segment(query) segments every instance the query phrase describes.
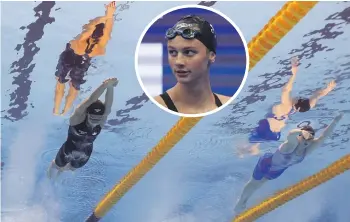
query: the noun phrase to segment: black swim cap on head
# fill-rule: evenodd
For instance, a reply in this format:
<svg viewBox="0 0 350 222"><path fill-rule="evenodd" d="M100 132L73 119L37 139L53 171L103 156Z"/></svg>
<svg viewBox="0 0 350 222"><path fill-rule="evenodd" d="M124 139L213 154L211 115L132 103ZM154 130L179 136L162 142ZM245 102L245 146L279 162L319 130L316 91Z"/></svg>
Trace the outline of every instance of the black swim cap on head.
<svg viewBox="0 0 350 222"><path fill-rule="evenodd" d="M309 111L311 107L310 108L310 103L309 99L303 98L299 98L294 105L295 109L298 110L299 108L299 112L304 112Z"/></svg>
<svg viewBox="0 0 350 222"><path fill-rule="evenodd" d="M99 115L103 115L105 111L105 105L99 100L97 100L97 101L93 103L87 108L87 112L88 114Z"/></svg>
<svg viewBox="0 0 350 222"><path fill-rule="evenodd" d="M304 126L300 129L303 130L308 131L310 133L314 136L315 135L315 131L314 130L310 125L305 125L307 126Z"/></svg>
<svg viewBox="0 0 350 222"><path fill-rule="evenodd" d="M195 35L194 39L195 38L201 42L211 51L215 53L216 53L217 42L215 30L211 24L203 18L199 16L193 15L188 15L183 17L170 29L175 30L180 30L182 31L188 29L194 29L199 31L199 33Z"/></svg>
<svg viewBox="0 0 350 222"><path fill-rule="evenodd" d="M104 23L100 23L95 26L95 30L93 32L91 36L92 38L97 39L103 36L103 30L105 26L105 24Z"/></svg>

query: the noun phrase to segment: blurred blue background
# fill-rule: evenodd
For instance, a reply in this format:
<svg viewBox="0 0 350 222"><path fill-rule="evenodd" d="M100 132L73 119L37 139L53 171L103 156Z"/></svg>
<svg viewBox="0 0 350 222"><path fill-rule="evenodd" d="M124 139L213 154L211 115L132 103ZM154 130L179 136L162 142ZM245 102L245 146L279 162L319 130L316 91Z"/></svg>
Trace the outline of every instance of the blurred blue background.
<svg viewBox="0 0 350 222"><path fill-rule="evenodd" d="M243 41L235 28L226 19L211 11L199 8L187 8L183 9L178 9L167 14L153 24L148 30L142 41L142 44L146 44L155 43L162 44L162 59L156 61L162 61L162 93L176 84L176 80L169 65L167 55L167 45L166 40L164 37L166 30L171 27L182 17L186 15L193 14L198 15L204 18L212 24L217 34L218 43L216 60L211 69L211 78L212 88L215 93L222 94L228 96L233 96L238 89L243 79L246 65L246 54ZM153 71L148 76L155 80L155 72ZM145 80L143 83L148 82L151 84L152 80L150 81Z"/></svg>

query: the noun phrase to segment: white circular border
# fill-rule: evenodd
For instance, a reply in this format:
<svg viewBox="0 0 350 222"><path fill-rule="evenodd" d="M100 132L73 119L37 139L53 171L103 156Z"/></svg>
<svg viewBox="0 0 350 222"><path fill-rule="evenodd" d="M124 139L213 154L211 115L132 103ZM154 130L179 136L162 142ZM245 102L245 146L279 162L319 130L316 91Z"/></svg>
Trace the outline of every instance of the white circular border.
<svg viewBox="0 0 350 222"><path fill-rule="evenodd" d="M135 70L138 81L142 89L149 99L155 104L163 110L169 113L182 117L202 117L210 115L220 111L227 106L231 104L241 91L245 84L248 75L249 67L249 52L246 41L241 31L233 21L227 16L221 12L217 10L210 7L198 5L184 5L182 6L177 6L169 9L165 11L157 16L146 26L139 39L136 47L135 54ZM184 9L185 8L198 8L208 10L219 15L224 18L235 28L239 35L243 43L245 49L246 59L246 66L244 76L239 88L233 96L224 104L222 106L211 111L199 114L185 114L172 111L158 103L153 97L149 95L143 83L138 71L138 54L140 46L145 35L150 27L159 19L165 15L173 11L180 9Z"/></svg>

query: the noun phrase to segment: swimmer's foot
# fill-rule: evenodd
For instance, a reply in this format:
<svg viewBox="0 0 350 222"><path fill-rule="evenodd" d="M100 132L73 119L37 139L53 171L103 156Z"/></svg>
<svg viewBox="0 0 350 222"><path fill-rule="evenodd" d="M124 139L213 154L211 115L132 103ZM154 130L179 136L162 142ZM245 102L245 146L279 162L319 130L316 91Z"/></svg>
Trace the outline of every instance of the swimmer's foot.
<svg viewBox="0 0 350 222"><path fill-rule="evenodd" d="M236 214L240 213L246 209L246 201L243 201L239 200L236 205L234 209L234 210Z"/></svg>
<svg viewBox="0 0 350 222"><path fill-rule="evenodd" d="M56 172L57 175L57 168L55 167L53 162L52 161L48 169L47 170L47 177L50 179L54 178L53 177L54 172Z"/></svg>
<svg viewBox="0 0 350 222"><path fill-rule="evenodd" d="M67 113L67 110L62 110L62 112L58 115L63 116Z"/></svg>
<svg viewBox="0 0 350 222"><path fill-rule="evenodd" d="M54 108L53 109L53 114L57 116L61 115L60 114L58 109Z"/></svg>

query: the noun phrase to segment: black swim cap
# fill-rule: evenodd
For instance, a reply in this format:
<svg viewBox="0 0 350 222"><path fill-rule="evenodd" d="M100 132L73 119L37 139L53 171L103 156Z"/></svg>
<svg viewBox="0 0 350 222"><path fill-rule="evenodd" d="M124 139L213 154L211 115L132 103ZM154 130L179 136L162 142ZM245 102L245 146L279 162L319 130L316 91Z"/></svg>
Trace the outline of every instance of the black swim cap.
<svg viewBox="0 0 350 222"><path fill-rule="evenodd" d="M105 111L105 107L104 103L103 103L99 100L97 100L97 101L93 103L87 108L87 112L88 114L99 115L103 115Z"/></svg>
<svg viewBox="0 0 350 222"><path fill-rule="evenodd" d="M310 103L309 99L303 98L299 98L294 105L295 109L298 110L299 108L299 112L304 112L309 111L311 107L310 108Z"/></svg>
<svg viewBox="0 0 350 222"><path fill-rule="evenodd" d="M314 136L315 135L315 131L314 130L310 125L305 125L307 126L304 126L300 129L303 130L308 131L310 133Z"/></svg>
<svg viewBox="0 0 350 222"><path fill-rule="evenodd" d="M199 34L194 37L195 38L201 42L207 47L209 51L216 53L217 41L215 30L211 24L203 18L199 16L193 15L189 15L182 17L172 28L172 29L179 30L184 30L190 28L198 29L199 33Z"/></svg>
<svg viewBox="0 0 350 222"><path fill-rule="evenodd" d="M103 36L103 30L105 26L105 24L104 23L100 23L95 26L95 30L93 32L91 36L93 39L97 39Z"/></svg>

